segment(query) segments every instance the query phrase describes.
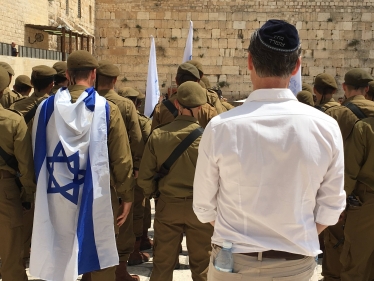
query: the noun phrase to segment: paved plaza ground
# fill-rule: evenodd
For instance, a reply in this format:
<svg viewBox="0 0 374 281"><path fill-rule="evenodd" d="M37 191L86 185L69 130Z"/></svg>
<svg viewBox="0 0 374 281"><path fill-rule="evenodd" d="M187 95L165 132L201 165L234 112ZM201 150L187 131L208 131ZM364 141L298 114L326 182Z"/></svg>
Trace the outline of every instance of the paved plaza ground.
<svg viewBox="0 0 374 281"><path fill-rule="evenodd" d="M183 247L183 252L179 256L179 260L182 267L178 270L174 270L174 276L173 281L192 281L191 274L190 275L188 256L186 245L186 240L184 237L182 245ZM128 267L130 274L136 274L140 276L140 281L148 281L152 270L152 259L151 257L150 261L141 265ZM319 260L319 264L317 270L318 280L322 280L322 276L320 275L321 269L321 260ZM29 274L29 280L42 281L42 280L33 277ZM154 216L154 205L152 205L152 219ZM149 233L153 238L153 229L150 229ZM152 251L149 250L148 253L152 256ZM152 227L153 225L153 218L152 220ZM29 273L27 268L28 275ZM77 279L80 280L80 278Z"/></svg>

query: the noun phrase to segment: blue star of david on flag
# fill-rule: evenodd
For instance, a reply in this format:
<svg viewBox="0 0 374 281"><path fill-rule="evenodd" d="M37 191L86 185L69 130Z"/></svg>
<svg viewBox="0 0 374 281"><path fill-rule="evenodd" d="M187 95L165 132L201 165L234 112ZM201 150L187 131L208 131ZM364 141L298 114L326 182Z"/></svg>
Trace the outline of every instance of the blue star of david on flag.
<svg viewBox="0 0 374 281"><path fill-rule="evenodd" d="M77 152L72 155L68 157L63 147L61 142L59 142L56 147L53 153L53 157L47 157L47 167L49 174L47 193L59 193L68 200L77 205L79 196L79 187L84 183L86 170L79 169L79 152ZM66 179L72 182L68 182L64 185L56 179L56 175L61 175L68 171L71 173L71 177L64 176L63 178L66 182ZM59 163L66 166L64 167L59 165ZM58 165L60 169L55 168ZM64 171L64 168L67 169L67 171Z"/></svg>

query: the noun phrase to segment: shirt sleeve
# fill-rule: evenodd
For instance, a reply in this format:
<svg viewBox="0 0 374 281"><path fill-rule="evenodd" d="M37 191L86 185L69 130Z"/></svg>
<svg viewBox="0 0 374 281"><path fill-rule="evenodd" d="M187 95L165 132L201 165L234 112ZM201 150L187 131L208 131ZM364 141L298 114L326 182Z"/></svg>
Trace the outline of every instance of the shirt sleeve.
<svg viewBox="0 0 374 281"><path fill-rule="evenodd" d="M158 126L161 124L160 117L160 103L156 105L153 112L152 124L151 125L151 130L153 130Z"/></svg>
<svg viewBox="0 0 374 281"><path fill-rule="evenodd" d="M137 184L143 189L145 197L148 198L156 191L156 187L153 178L157 170L157 159L153 148L153 144L152 135L151 135L146 143L145 148L140 166L139 175L138 174Z"/></svg>
<svg viewBox="0 0 374 281"><path fill-rule="evenodd" d="M111 173L111 181L115 186L117 192L124 202L133 202L134 194L134 179L132 175L133 169L132 159L128 137L124 123L118 107L114 104L110 104L111 109L108 139L108 145L109 161Z"/></svg>
<svg viewBox="0 0 374 281"><path fill-rule="evenodd" d="M126 123L126 129L128 130L128 134L130 138L130 146L133 157L133 163L134 169L138 169L140 164L140 162L144 148L144 144L140 127L138 119L138 115L136 111L136 109L133 103L131 102L128 107L128 113Z"/></svg>
<svg viewBox="0 0 374 281"><path fill-rule="evenodd" d="M331 144L332 150L332 159L324 178L317 192L316 199L316 205L314 210L315 222L324 225L335 225L338 221L340 215L345 208L346 202L346 195L344 189L344 156L342 136L338 127L337 126L332 135L333 140Z"/></svg>
<svg viewBox="0 0 374 281"><path fill-rule="evenodd" d="M214 131L209 123L204 132L199 147L199 151L195 173L193 188L193 209L200 222L205 223L215 221L217 212L217 196L219 185L219 171L214 152L214 137L213 135Z"/></svg>

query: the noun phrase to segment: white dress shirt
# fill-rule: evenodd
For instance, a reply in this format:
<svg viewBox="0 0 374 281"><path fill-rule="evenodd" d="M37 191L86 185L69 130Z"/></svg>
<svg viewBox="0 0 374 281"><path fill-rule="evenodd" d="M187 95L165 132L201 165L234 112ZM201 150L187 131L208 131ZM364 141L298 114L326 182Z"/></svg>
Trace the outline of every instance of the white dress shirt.
<svg viewBox="0 0 374 281"><path fill-rule="evenodd" d="M334 225L345 207L343 142L338 124L333 118L310 106L298 102L292 92L287 89L264 89L253 91L243 105L219 115L211 120L204 132L199 148L199 153L195 175L193 197L193 208L199 220L204 223L215 221L215 225L212 243L219 245L224 241L233 242L233 253L260 252L270 250L275 250L311 256L316 256L320 252L316 223L324 225Z"/></svg>

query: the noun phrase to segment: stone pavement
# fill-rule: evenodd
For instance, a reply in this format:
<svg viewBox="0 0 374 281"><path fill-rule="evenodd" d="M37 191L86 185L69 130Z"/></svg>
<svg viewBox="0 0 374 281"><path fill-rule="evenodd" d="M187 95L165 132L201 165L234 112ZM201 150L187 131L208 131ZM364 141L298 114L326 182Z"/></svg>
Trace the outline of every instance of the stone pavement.
<svg viewBox="0 0 374 281"><path fill-rule="evenodd" d="M186 239L184 238L182 243L182 247L183 251L179 256L179 260L181 265L180 269L174 271L174 276L173 281L192 281L191 274L190 275L188 256L186 245ZM136 266L128 267L130 274L136 274L140 276L140 281L148 281L152 270L152 258L151 258L149 262ZM317 270L318 280L322 280L322 276L320 275L321 269L321 265L322 261L319 259L319 264ZM29 276L29 280L38 281L43 281L33 277L29 275L28 269L27 267L27 272ZM154 205L152 203L152 227L153 225L154 209ZM153 237L153 229L150 229L149 232L150 236ZM152 251L149 250L148 253L152 256ZM80 280L80 278L77 279Z"/></svg>

